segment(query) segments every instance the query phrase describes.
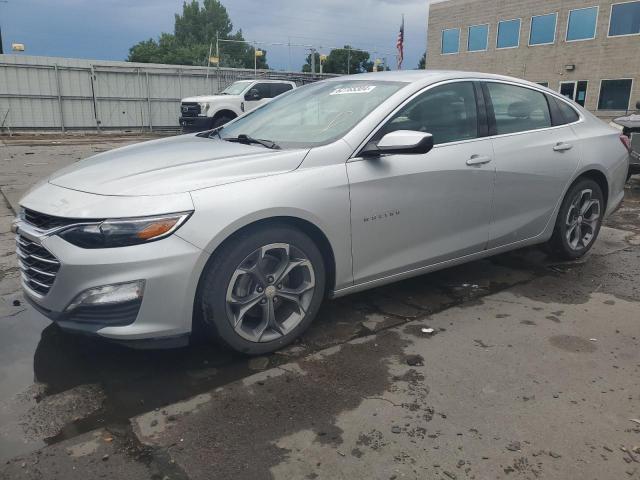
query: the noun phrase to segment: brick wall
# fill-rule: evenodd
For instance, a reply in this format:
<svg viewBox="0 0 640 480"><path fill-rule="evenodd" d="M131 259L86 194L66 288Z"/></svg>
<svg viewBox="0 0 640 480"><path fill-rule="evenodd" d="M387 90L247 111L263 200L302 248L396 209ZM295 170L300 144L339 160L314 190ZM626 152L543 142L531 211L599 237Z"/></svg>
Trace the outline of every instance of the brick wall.
<svg viewBox="0 0 640 480"><path fill-rule="evenodd" d="M428 23L428 44L426 65L428 69L450 69L496 73L514 76L537 82L548 82L551 89L558 91L560 81L588 81L585 107L603 118L619 117L625 111L596 111L601 79L634 78L630 104L632 108L640 97L640 35L621 37L608 37L608 32L611 4L620 0L450 0L431 5ZM571 42L565 42L569 10L591 6L599 6L596 39ZM555 43L551 45L528 46L532 16L545 14L558 12ZM496 49L498 20L521 19L520 44L518 48ZM489 24L488 50L480 52L467 52L468 26ZM442 29L460 28L460 50L458 54L441 55L441 39ZM567 71L565 65L575 65L575 70Z"/></svg>

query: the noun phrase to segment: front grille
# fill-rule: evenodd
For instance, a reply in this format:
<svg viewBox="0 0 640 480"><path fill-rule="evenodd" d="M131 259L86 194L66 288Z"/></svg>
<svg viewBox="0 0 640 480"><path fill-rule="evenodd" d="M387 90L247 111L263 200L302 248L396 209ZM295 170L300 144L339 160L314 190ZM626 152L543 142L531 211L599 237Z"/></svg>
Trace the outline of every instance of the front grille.
<svg viewBox="0 0 640 480"><path fill-rule="evenodd" d="M114 326L123 326L132 324L136 320L141 304L141 300L135 300L116 304L103 305L81 306L77 307L67 314L65 314L64 320L69 321Z"/></svg>
<svg viewBox="0 0 640 480"><path fill-rule="evenodd" d="M54 282L60 266L59 260L44 247L32 241L21 235L16 235L16 251L23 280L30 289L42 295L46 295L51 288Z"/></svg>
<svg viewBox="0 0 640 480"><path fill-rule="evenodd" d="M201 112L200 105L195 102L183 102L181 105L181 115L184 117L193 117L198 116Z"/></svg>
<svg viewBox="0 0 640 480"><path fill-rule="evenodd" d="M35 227L42 230L47 230L72 224L78 222L78 219L73 219L58 217L38 212L28 209L24 209L24 220Z"/></svg>

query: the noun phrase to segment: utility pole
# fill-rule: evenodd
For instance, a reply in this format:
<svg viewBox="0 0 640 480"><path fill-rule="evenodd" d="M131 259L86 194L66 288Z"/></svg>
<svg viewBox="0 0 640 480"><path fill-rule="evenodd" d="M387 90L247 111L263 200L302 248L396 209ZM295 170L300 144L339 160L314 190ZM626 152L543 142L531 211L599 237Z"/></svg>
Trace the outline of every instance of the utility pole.
<svg viewBox="0 0 640 480"><path fill-rule="evenodd" d="M311 52L311 73L315 74L316 73L315 62L315 57L316 49L312 47L310 50Z"/></svg>
<svg viewBox="0 0 640 480"><path fill-rule="evenodd" d="M1 24L0 26L0 54L2 54L4 53L3 48L3 44L2 35ZM6 0L0 0L0 3L4 3L5 4L9 2ZM1 21L1 17L0 19Z"/></svg>
<svg viewBox="0 0 640 480"><path fill-rule="evenodd" d="M217 64L217 81L218 85L217 92L220 92L221 83L220 72L220 61L221 63L219 48L219 33L220 32L216 31L216 56L218 61Z"/></svg>
<svg viewBox="0 0 640 480"><path fill-rule="evenodd" d="M347 55L348 53L347 62L347 75L351 74L350 73L350 48L347 48Z"/></svg>
<svg viewBox="0 0 640 480"><path fill-rule="evenodd" d="M212 51L212 45L210 42L210 46L208 54L207 63L206 80L208 84L208 82L209 72L211 59Z"/></svg>

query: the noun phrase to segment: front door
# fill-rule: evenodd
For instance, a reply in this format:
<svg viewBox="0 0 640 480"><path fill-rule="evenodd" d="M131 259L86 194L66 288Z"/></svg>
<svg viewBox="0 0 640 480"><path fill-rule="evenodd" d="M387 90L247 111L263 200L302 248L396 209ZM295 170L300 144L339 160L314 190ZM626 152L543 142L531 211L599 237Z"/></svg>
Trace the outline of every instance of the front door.
<svg viewBox="0 0 640 480"><path fill-rule="evenodd" d="M436 147L426 154L392 154L373 159L354 158L347 163L351 201L354 279L356 283L363 283L480 251L485 248L488 238L491 202L494 174L492 145L489 138L480 138L475 88L472 82L454 82L428 89L403 106L374 136L374 142L385 134L397 130L414 130L432 133Z"/></svg>
<svg viewBox="0 0 640 480"><path fill-rule="evenodd" d="M543 93L524 87L503 83L487 82L486 86L495 115L496 134L492 139L495 158L496 177L489 248L497 247L533 238L543 232L549 221L554 210L579 163L579 146L572 128L568 125L552 126L548 103Z"/></svg>
<svg viewBox="0 0 640 480"><path fill-rule="evenodd" d="M258 83L253 85L245 95L245 112L252 110L265 103L269 101L273 97L272 92L271 83ZM253 99L250 93L254 90L257 91L259 95L259 99Z"/></svg>

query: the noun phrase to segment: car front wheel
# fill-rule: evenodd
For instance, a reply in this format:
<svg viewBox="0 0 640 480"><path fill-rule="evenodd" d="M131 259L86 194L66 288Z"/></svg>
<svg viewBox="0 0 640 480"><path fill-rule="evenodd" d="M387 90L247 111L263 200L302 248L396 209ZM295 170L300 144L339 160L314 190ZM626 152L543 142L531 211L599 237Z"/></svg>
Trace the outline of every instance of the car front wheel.
<svg viewBox="0 0 640 480"><path fill-rule="evenodd" d="M566 194L558 214L554 231L549 243L550 250L562 259L571 260L579 258L586 254L594 244L600 229L604 213L604 200L601 188L596 182L590 179L582 179L573 185Z"/></svg>
<svg viewBox="0 0 640 480"><path fill-rule="evenodd" d="M199 300L202 322L207 330L235 350L252 355L272 352L290 343L306 329L316 315L324 295L325 283L325 270L322 255L313 241L304 233L287 225L273 226L245 231L226 242L214 256L206 268L199 290Z"/></svg>

